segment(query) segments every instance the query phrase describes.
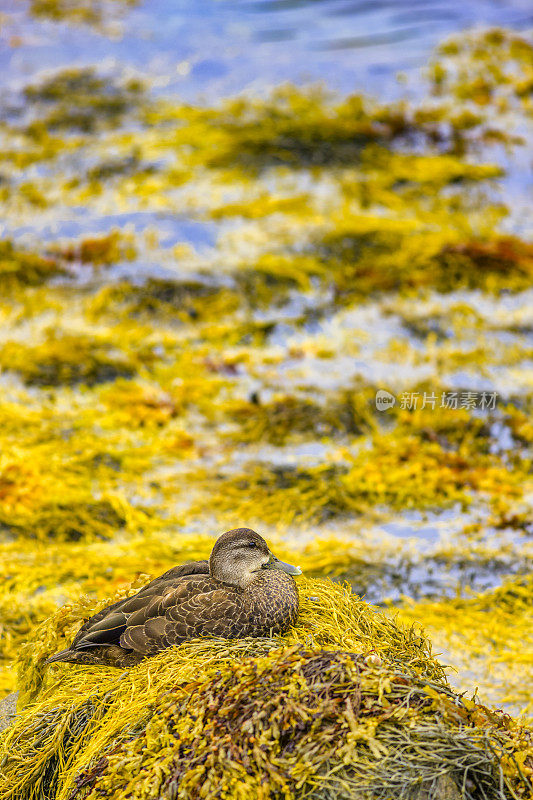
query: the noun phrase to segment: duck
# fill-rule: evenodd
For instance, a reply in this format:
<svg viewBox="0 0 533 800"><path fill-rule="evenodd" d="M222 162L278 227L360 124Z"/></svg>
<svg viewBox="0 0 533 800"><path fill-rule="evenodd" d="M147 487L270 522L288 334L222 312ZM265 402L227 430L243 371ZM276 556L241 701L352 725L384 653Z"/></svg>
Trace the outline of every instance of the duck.
<svg viewBox="0 0 533 800"><path fill-rule="evenodd" d="M301 574L301 569L278 559L269 548L265 539L252 529L238 528L223 533L216 541L208 560L195 561L175 566L146 585L134 595L109 605L83 623L68 648L49 657L44 663L65 662L127 668L169 647L194 639L207 637L234 638L267 636L286 633L297 621L299 609L298 592L293 576Z"/></svg>

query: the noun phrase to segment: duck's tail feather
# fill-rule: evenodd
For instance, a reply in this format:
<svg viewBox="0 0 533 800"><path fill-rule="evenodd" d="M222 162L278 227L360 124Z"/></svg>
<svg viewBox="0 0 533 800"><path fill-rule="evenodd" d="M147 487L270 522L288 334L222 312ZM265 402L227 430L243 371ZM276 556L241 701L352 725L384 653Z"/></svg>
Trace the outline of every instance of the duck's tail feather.
<svg viewBox="0 0 533 800"><path fill-rule="evenodd" d="M51 656L45 661L45 665L50 664L56 662L76 662L81 654L68 648Z"/></svg>
<svg viewBox="0 0 533 800"><path fill-rule="evenodd" d="M97 647L90 649L80 649L68 648L50 657L45 661L45 665L58 662L67 662L81 664L96 664L101 663L102 654L107 652L108 648Z"/></svg>
<svg viewBox="0 0 533 800"><path fill-rule="evenodd" d="M89 648L78 649L68 648L49 657L44 663L46 665L59 662L67 662L86 665L96 665L109 666L117 668L128 668L135 665L146 656L145 655L127 650L115 645L108 646L96 646Z"/></svg>

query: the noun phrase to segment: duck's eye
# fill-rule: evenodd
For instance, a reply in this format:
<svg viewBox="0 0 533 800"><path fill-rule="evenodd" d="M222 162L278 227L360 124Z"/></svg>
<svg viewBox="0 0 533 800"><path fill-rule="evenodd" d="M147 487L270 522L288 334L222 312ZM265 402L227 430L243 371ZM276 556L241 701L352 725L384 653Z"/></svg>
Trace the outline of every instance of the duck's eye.
<svg viewBox="0 0 533 800"><path fill-rule="evenodd" d="M249 542L247 546L251 548L256 548L257 546L258 545L254 542Z"/></svg>

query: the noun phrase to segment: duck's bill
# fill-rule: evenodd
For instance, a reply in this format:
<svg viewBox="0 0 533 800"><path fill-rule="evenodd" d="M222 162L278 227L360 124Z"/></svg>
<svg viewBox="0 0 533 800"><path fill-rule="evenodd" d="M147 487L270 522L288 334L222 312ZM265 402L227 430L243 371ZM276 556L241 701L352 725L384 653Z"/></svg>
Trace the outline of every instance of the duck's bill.
<svg viewBox="0 0 533 800"><path fill-rule="evenodd" d="M277 559L275 556L271 555L270 560L264 566L265 569L278 569L287 573L291 575L301 575L302 571L299 566L295 566Z"/></svg>

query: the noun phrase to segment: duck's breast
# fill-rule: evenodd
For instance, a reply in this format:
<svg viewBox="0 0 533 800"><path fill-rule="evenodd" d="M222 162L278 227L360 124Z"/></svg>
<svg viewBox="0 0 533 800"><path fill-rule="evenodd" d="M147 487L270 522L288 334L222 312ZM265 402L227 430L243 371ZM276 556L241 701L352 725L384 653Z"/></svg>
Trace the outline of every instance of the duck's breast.
<svg viewBox="0 0 533 800"><path fill-rule="evenodd" d="M248 601L254 629L253 635L268 635L272 630L272 633L283 633L291 627L297 620L299 607L297 587L293 578L289 574L273 569L262 571L245 592L245 600Z"/></svg>

